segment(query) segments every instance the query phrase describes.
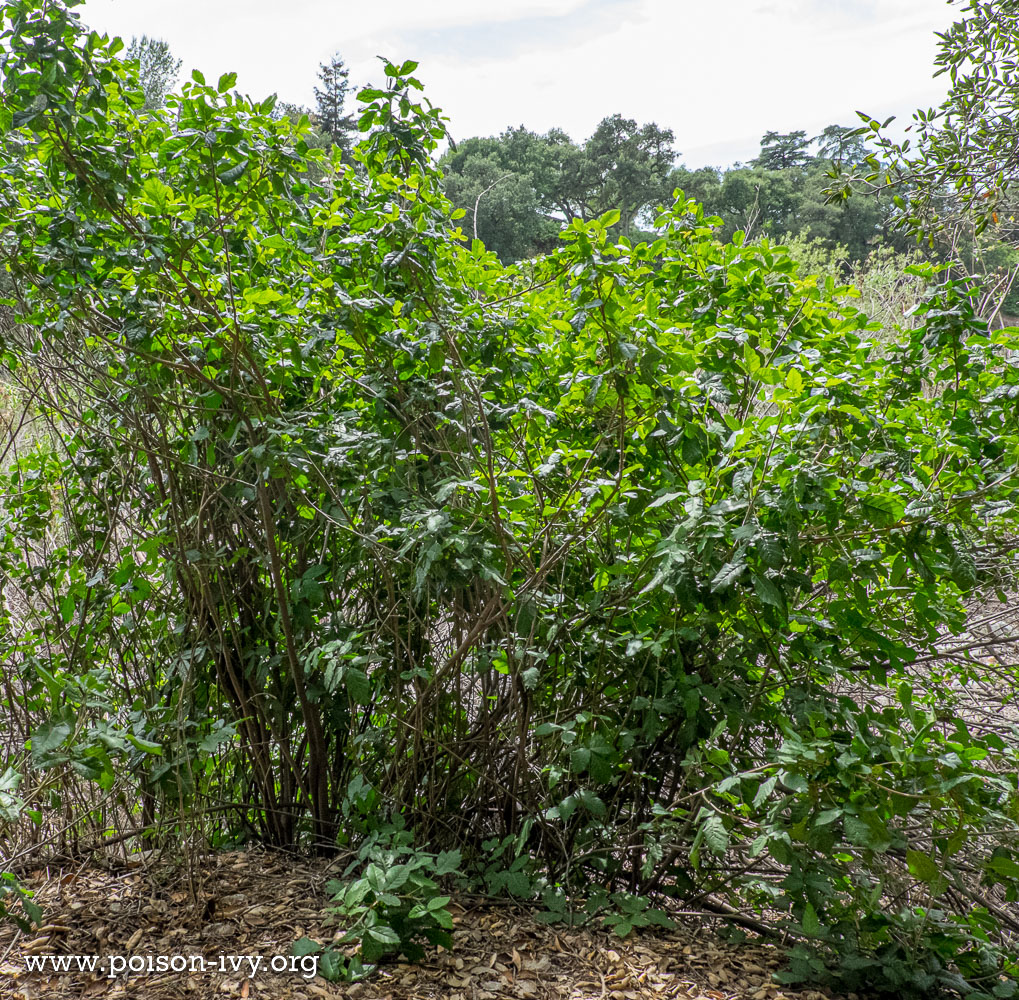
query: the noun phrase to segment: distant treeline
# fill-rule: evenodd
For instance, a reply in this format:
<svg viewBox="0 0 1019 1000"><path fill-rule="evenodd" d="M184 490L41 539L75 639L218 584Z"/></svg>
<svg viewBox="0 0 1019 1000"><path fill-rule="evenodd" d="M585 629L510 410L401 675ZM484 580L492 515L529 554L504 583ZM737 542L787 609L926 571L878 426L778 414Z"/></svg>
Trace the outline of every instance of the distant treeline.
<svg viewBox="0 0 1019 1000"><path fill-rule="evenodd" d="M848 127L833 125L813 140L803 131L788 133L767 132L755 160L726 169L677 167L673 133L653 123L643 125L616 115L603 119L591 137L580 145L559 129L541 135L521 127L508 129L497 137L467 139L443 157L447 194L466 214L464 230L479 237L505 261L531 256L552 246L563 220L594 217L613 207L621 212L620 229L624 236L651 229L656 211L670 202L676 187L703 203L708 213L723 218L722 238L738 230L754 235L808 235L845 247L852 261L863 259L875 243L906 246L889 225L890 196L879 193L832 204L825 195L833 165L863 161L869 152Z"/></svg>

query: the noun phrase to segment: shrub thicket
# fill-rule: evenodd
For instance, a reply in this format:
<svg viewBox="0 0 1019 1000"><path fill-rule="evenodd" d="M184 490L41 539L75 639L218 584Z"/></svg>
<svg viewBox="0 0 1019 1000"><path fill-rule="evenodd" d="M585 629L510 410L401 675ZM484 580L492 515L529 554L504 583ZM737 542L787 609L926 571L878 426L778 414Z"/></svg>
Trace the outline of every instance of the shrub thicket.
<svg viewBox="0 0 1019 1000"><path fill-rule="evenodd" d="M579 899L623 929L665 920L658 903L674 896L752 912L798 941L788 975L925 995L940 985L1004 997L1016 956L1007 904L1018 892L1016 741L969 726L951 704L967 673L938 661L938 639L964 625L964 598L1005 586L1018 480L1014 332L988 332L972 310L972 288L917 269L929 287L917 327L875 347L872 329L832 283L803 278L782 249L714 239L715 221L679 194L648 245L608 239L615 216L570 224L556 253L510 269L457 232L430 158L444 127L406 65L386 65L387 88L363 92L362 140L349 164L306 146L301 127L198 73L155 111L111 44L50 1L6 4L0 240L13 319L1 346L7 376L52 430L18 453L0 479L3 707L10 772L1 818L44 820L58 798L76 822L143 824L153 837L258 838L271 845L390 842L405 857L408 828L421 848L463 852L463 870L495 890L544 901L547 919L569 919ZM366 886L337 898L361 923L376 955L395 948L391 915L417 934L442 932L444 902L428 907L429 864L409 857L407 889L369 884L373 853L364 851ZM847 679L880 687L888 697L862 701L835 692Z"/></svg>

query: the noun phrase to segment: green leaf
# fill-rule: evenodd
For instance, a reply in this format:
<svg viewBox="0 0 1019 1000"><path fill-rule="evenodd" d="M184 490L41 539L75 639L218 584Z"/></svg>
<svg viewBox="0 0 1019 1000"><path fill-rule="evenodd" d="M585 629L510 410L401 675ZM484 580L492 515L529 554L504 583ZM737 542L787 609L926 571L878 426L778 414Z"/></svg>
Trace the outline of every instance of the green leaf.
<svg viewBox="0 0 1019 1000"><path fill-rule="evenodd" d="M967 591L973 588L977 581L977 569L975 561L971 553L965 549L956 548L953 552L950 564L950 571L953 582L963 591Z"/></svg>
<svg viewBox="0 0 1019 1000"><path fill-rule="evenodd" d="M407 882L411 873L411 869L406 864L398 864L390 867L384 871L380 885L380 891L384 891L393 892L402 888Z"/></svg>
<svg viewBox="0 0 1019 1000"><path fill-rule="evenodd" d="M526 898L530 896L531 892L531 883L529 878L522 872L508 872L505 881L507 889L511 894L520 898Z"/></svg>
<svg viewBox="0 0 1019 1000"><path fill-rule="evenodd" d="M833 822L844 814L844 810L841 806L825 810L819 813L814 820L813 827L818 828L828 825Z"/></svg>
<svg viewBox="0 0 1019 1000"><path fill-rule="evenodd" d="M989 859L987 866L990 871L999 876L1006 879L1019 881L1019 862L1007 857L1000 856L996 856Z"/></svg>
<svg viewBox="0 0 1019 1000"><path fill-rule="evenodd" d="M274 303L282 300L283 296L274 289L266 288L259 288L255 289L247 289L244 293L244 297L247 302L256 305L265 305Z"/></svg>
<svg viewBox="0 0 1019 1000"><path fill-rule="evenodd" d="M343 667L343 681L350 697L355 705L367 706L372 704L373 686L366 673L359 669L351 667Z"/></svg>
<svg viewBox="0 0 1019 1000"><path fill-rule="evenodd" d="M65 624L70 623L74 616L76 605L74 597L70 595L66 595L61 599L59 607L61 618Z"/></svg>
<svg viewBox="0 0 1019 1000"><path fill-rule="evenodd" d="M360 957L367 965L371 965L377 962L392 951L392 947L376 940L371 935L364 935L361 940Z"/></svg>
<svg viewBox="0 0 1019 1000"><path fill-rule="evenodd" d="M761 782L758 788L752 803L754 809L758 808L769 799L777 784L778 780L778 776L774 775Z"/></svg>
<svg viewBox="0 0 1019 1000"><path fill-rule="evenodd" d="M366 929L365 936L373 939L380 944L395 947L401 945L401 939L398 933L391 927L385 924L376 924Z"/></svg>
<svg viewBox="0 0 1019 1000"><path fill-rule="evenodd" d="M31 746L33 757L48 753L64 743L67 738L71 734L72 728L68 722L50 722L42 724L31 736Z"/></svg>
<svg viewBox="0 0 1019 1000"><path fill-rule="evenodd" d="M317 968L318 974L328 981L335 982L345 978L346 968L346 961L345 956L331 949L325 949L320 956Z"/></svg>
<svg viewBox="0 0 1019 1000"><path fill-rule="evenodd" d="M862 817L848 814L844 816L843 825L847 838L853 843L859 846L866 847L881 853L887 850L892 845L892 839L887 826L878 816L872 813L867 813Z"/></svg>
<svg viewBox="0 0 1019 1000"><path fill-rule="evenodd" d="M143 182L142 192L147 202L160 214L165 214L175 199L173 190L157 177L149 177Z"/></svg>
<svg viewBox="0 0 1019 1000"><path fill-rule="evenodd" d="M785 608L784 595L777 585L769 578L753 574L753 583L755 592L760 600L764 603L781 610Z"/></svg>
<svg viewBox="0 0 1019 1000"><path fill-rule="evenodd" d="M907 849L906 856L908 869L911 873L925 883L931 884L941 877L942 873L940 867L927 855L912 849Z"/></svg>
<svg viewBox="0 0 1019 1000"><path fill-rule="evenodd" d="M603 817L606 813L606 807L603 801L599 796L589 789L580 789L575 793L576 801L594 816Z"/></svg>
<svg viewBox="0 0 1019 1000"><path fill-rule="evenodd" d="M442 851L437 857L435 863L434 872L436 876L443 876L458 871L462 861L462 853L458 850Z"/></svg>
<svg viewBox="0 0 1019 1000"><path fill-rule="evenodd" d="M762 366L761 359L755 350L751 347L749 343L745 343L743 348L744 362L747 366L747 370L751 375L758 371Z"/></svg>
<svg viewBox="0 0 1019 1000"><path fill-rule="evenodd" d="M160 743L141 738L129 732L124 734L128 741L138 749L148 754L155 755L162 755L163 751L163 747Z"/></svg>
<svg viewBox="0 0 1019 1000"><path fill-rule="evenodd" d="M445 363L445 351L443 345L439 343L433 343L429 349L429 367L432 372L438 372L442 370Z"/></svg>
<svg viewBox="0 0 1019 1000"><path fill-rule="evenodd" d="M668 492L658 497L646 506L647 511L648 510L657 508L673 501L681 497L683 494L679 492Z"/></svg>
<svg viewBox="0 0 1019 1000"><path fill-rule="evenodd" d="M880 495L868 495L863 500L863 504L869 509L872 514L880 514L881 524L894 523L903 517L905 506L900 498L890 494L882 494Z"/></svg>
<svg viewBox="0 0 1019 1000"><path fill-rule="evenodd" d="M218 178L223 184L230 185L234 183L242 177L247 170L249 165L249 161L246 157L234 166L218 174Z"/></svg>
<svg viewBox="0 0 1019 1000"><path fill-rule="evenodd" d="M700 828L703 833L704 842L714 854L721 856L727 851L729 844L729 836L721 816L713 813L706 816Z"/></svg>
<svg viewBox="0 0 1019 1000"><path fill-rule="evenodd" d="M727 563L720 569L711 582L710 588L713 593L727 588L733 585L742 574L746 566L744 562L733 561Z"/></svg>
<svg viewBox="0 0 1019 1000"><path fill-rule="evenodd" d="M235 86L237 78L236 72L224 73L220 78L217 85L217 89L220 94L225 93Z"/></svg>
<svg viewBox="0 0 1019 1000"><path fill-rule="evenodd" d="M297 940L292 947L292 954L296 956L302 956L319 953L322 949L322 944L311 939L305 936Z"/></svg>
<svg viewBox="0 0 1019 1000"><path fill-rule="evenodd" d="M40 926L43 921L43 912L40 906L26 896L22 896L21 900L21 904L33 924Z"/></svg>
<svg viewBox="0 0 1019 1000"><path fill-rule="evenodd" d="M823 928L815 909L811 903L807 902L805 906L801 924L804 932L807 936L814 937L822 936Z"/></svg>

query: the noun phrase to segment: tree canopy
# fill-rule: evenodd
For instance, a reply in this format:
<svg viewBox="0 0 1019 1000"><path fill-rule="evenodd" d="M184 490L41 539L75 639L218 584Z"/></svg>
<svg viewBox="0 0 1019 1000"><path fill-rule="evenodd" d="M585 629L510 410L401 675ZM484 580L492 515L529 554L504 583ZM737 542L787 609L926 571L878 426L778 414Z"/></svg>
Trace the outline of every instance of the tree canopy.
<svg viewBox="0 0 1019 1000"><path fill-rule="evenodd" d="M807 138L805 130L785 134L769 131L762 137L760 153L752 165L765 170L781 170L805 166L812 158L809 149L810 142Z"/></svg>
<svg viewBox="0 0 1019 1000"><path fill-rule="evenodd" d="M446 176L446 191L455 205L469 214L471 229L476 206L478 211L477 235L505 261L518 260L552 248L559 228L573 219L589 220L614 209L620 213L619 229L626 236L636 232L641 223L649 223L654 211L671 201L670 174L676 157L673 133L650 122L642 126L617 114L603 119L585 144L576 144L560 129L541 136L522 127L507 130L498 137L466 139L446 154L439 163Z"/></svg>
<svg viewBox="0 0 1019 1000"><path fill-rule="evenodd" d="M671 183L701 201L708 211L723 218L725 236L741 230L750 237L765 234L776 240L788 235L819 239L828 245L845 247L851 262L863 261L878 244L903 249L910 241L896 235L891 219L892 195L878 190L849 202L834 203L829 196L830 175L837 165L847 168L865 161L868 152L861 137L848 127L831 125L809 142L802 131L786 135L770 132L761 138L761 154L748 166L738 165L723 171L709 168L693 171L680 166L671 174Z"/></svg>
<svg viewBox="0 0 1019 1000"><path fill-rule="evenodd" d="M464 139L441 158L447 196L467 214L466 230L476 235L505 262L519 260L553 248L559 228L574 218L593 219L612 209L620 211L619 233L630 236L652 232L655 211L668 203L677 187L699 200L710 214L721 216L725 238L738 231L780 239L787 234L807 236L847 249L850 262L863 261L878 243L903 249L910 241L897 234L892 223L892 193L877 191L843 204L833 202L828 193L833 168L848 169L866 161L869 151L855 128L833 125L811 141L803 131L786 134L771 132L762 137L760 154L749 164L726 169L677 167L673 132L616 115L604 118L587 142L579 145L558 129L541 136L519 125L496 137Z"/></svg>

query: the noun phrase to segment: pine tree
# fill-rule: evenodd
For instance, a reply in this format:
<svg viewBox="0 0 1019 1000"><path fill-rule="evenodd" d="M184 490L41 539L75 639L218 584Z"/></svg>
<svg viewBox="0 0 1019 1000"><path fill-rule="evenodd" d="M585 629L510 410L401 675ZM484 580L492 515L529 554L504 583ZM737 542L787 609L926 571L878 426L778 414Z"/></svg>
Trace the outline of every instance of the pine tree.
<svg viewBox="0 0 1019 1000"><path fill-rule="evenodd" d="M795 167L804 167L812 158L809 150L810 140L806 139L806 131L801 130L783 134L770 130L762 137L760 155L752 161L752 165L769 170L784 170Z"/></svg>
<svg viewBox="0 0 1019 1000"><path fill-rule="evenodd" d="M349 152L351 144L351 135L356 129L352 115L344 115L344 105L349 87L349 71L340 55L334 55L330 62L320 64L318 76L322 86L315 88L318 126L345 154Z"/></svg>

